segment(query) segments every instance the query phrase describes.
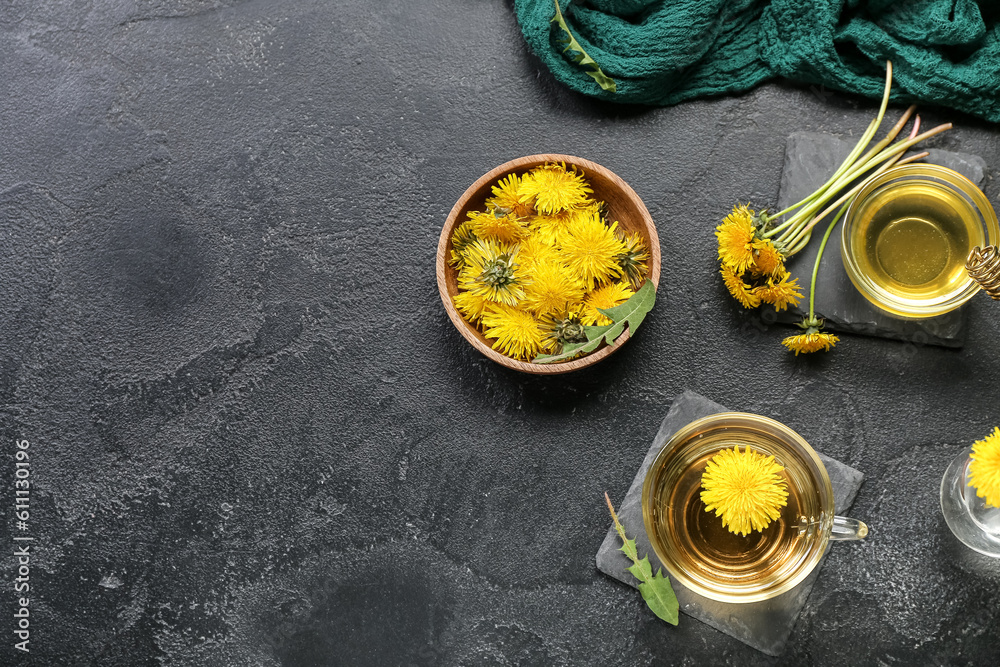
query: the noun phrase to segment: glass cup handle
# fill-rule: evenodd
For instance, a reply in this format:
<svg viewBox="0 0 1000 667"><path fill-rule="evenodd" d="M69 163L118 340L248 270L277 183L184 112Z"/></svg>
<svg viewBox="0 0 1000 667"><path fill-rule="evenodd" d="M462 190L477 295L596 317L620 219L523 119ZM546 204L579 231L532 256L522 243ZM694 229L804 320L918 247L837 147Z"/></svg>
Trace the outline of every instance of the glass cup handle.
<svg viewBox="0 0 1000 667"><path fill-rule="evenodd" d="M865 538L868 533L868 527L865 523L855 519L838 516L834 516L830 537L830 541L844 541L859 540Z"/></svg>

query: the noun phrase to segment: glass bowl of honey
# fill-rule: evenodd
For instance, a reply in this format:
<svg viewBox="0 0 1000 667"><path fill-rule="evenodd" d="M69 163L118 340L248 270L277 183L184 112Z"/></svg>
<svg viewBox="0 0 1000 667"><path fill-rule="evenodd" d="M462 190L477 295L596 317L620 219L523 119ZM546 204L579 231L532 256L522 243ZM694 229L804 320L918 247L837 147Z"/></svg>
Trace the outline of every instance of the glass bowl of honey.
<svg viewBox="0 0 1000 667"><path fill-rule="evenodd" d="M841 252L846 272L857 289L874 305L892 315L903 319L921 319L943 314L961 306L980 289L964 267L973 247L997 244L1000 233L996 213L983 193L968 179L948 168L930 164L908 164L893 168L867 182L850 205L843 225Z"/></svg>

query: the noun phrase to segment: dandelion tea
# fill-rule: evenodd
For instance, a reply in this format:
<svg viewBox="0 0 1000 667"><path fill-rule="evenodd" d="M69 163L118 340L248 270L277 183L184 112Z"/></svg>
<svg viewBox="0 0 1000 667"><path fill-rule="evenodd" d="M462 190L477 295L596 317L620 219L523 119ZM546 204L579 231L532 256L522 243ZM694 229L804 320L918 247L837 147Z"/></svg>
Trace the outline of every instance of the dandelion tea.
<svg viewBox="0 0 1000 667"><path fill-rule="evenodd" d="M972 246L984 244L982 225L975 210L969 202L953 189L930 180L911 180L874 192L860 205L851 243L860 250L857 257L859 271L870 279L876 288L886 291L898 299L914 302L933 302L963 290L969 281L964 265Z"/></svg>
<svg viewBox="0 0 1000 667"><path fill-rule="evenodd" d="M764 434L749 429L732 428L700 435L700 442L688 449L688 454L664 465L653 488L652 534L667 557L689 576L710 590L738 586L748 595L774 587L776 583L794 576L813 557L820 528L821 502L813 482L797 457L785 450L785 445ZM788 492L787 504L781 510L781 515L762 531L755 530L744 536L730 532L714 512L707 512L700 497L702 475L709 460L721 450L735 445L775 457L786 468L781 474Z"/></svg>

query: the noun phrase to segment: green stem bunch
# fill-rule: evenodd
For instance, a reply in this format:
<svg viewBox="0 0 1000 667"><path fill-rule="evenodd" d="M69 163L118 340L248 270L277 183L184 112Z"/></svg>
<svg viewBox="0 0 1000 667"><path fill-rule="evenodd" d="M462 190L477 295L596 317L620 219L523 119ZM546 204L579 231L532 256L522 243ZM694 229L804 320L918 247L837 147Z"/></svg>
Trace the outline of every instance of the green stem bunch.
<svg viewBox="0 0 1000 667"><path fill-rule="evenodd" d="M888 103L892 80L892 64L888 62L884 92L878 115L870 124L854 148L836 171L821 187L801 201L773 215L760 214L762 226L761 236L772 241L783 257L788 258L805 248L811 237L813 227L828 214L850 200L862 186L861 182L842 194L847 186L862 177L870 177L883 172L895 164L912 161L926 155L915 156L899 160L906 150L926 139L950 129L952 124L946 123L919 134L919 115L915 121L913 131L908 138L892 143L909 120L915 110L914 106L909 107L900 119L884 138L867 150L869 144L881 125Z"/></svg>

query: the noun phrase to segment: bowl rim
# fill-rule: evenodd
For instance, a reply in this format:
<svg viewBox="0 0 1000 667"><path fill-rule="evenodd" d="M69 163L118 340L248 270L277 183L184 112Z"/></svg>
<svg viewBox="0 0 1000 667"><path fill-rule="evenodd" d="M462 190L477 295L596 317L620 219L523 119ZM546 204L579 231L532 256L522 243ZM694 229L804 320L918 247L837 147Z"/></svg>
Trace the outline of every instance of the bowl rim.
<svg viewBox="0 0 1000 667"><path fill-rule="evenodd" d="M638 214L648 232L650 255L648 280L653 281L654 289L658 289L661 266L661 254L657 230L645 203L628 183L609 169L587 159L569 155L552 153L541 153L512 159L490 170L479 178L466 189L453 206L447 217L440 233L436 257L436 271L439 294L448 316L461 335L476 349L494 362L512 369L533 374L548 375L565 373L592 365L615 353L631 336L631 332L627 327L612 345L603 344L596 350L578 359L552 364L537 364L518 360L502 354L480 340L469 330L475 326L463 319L455 307L448 290L447 279L448 272L447 249L452 232L459 222L458 217L469 202L482 188L497 181L500 177L517 170L526 170L543 163L560 162L580 167L586 173L597 173L623 191L629 201L635 205Z"/></svg>
<svg viewBox="0 0 1000 667"><path fill-rule="evenodd" d="M841 231L841 256L845 271L859 293L880 310L894 317L903 319L920 320L945 314L960 307L975 295L981 288L971 277L963 289L952 293L950 298L923 306L917 306L894 299L892 295L872 284L863 274L853 254L854 245L850 243L850 231L854 225L856 211L865 197L898 177L924 177L958 190L971 201L980 215L987 243L997 243L1000 236L1000 227L995 210L981 189L961 173L944 166L930 163L914 163L895 166L880 174L874 175L865 181L855 197L850 202Z"/></svg>

